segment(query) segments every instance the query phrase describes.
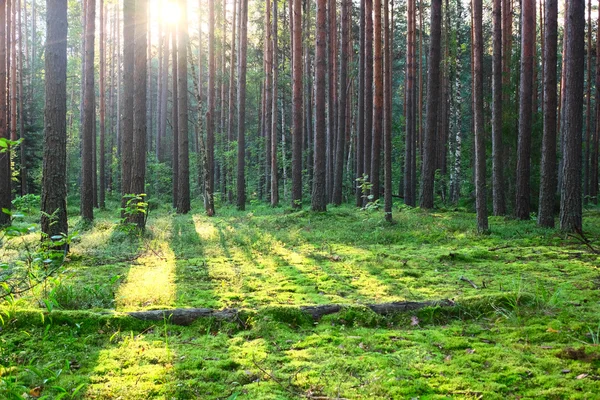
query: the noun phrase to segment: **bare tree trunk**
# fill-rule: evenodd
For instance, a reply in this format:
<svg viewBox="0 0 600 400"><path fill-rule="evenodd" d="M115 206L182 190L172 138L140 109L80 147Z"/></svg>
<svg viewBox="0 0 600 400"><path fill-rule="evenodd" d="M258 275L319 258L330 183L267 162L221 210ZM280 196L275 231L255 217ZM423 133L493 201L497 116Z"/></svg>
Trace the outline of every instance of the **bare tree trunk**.
<svg viewBox="0 0 600 400"><path fill-rule="evenodd" d="M384 0L384 32L385 30L384 53L385 57L384 64L384 168L385 172L384 193L384 209L386 221L392 222L392 128L392 70L393 62L392 57L393 29L390 25L389 8L389 0ZM392 16L393 14L393 1L392 3Z"/></svg>
<svg viewBox="0 0 600 400"><path fill-rule="evenodd" d="M407 21L408 28L407 37L406 66L405 105L406 119L405 117L406 134L404 176L404 201L406 205L415 206L416 202L414 190L415 184L413 181L413 170L417 168L414 163L415 145L416 140L415 123L416 110L414 100L415 46L415 0L408 0Z"/></svg>
<svg viewBox="0 0 600 400"><path fill-rule="evenodd" d="M350 12L350 0L343 0L341 12L342 23L341 44L340 71L338 115L336 150L334 174L333 195L332 201L334 205L341 205L342 201L344 157L346 145L346 141L348 112L347 106L349 102L348 67L348 62L350 55Z"/></svg>
<svg viewBox="0 0 600 400"><path fill-rule="evenodd" d="M143 1L135 1L135 21L134 36L135 34L134 49L134 121L133 160L131 187L132 193L137 195L145 193L145 178L147 143L147 50L147 3ZM135 222L140 230L145 228L145 215L139 214L131 218L131 222Z"/></svg>
<svg viewBox="0 0 600 400"><path fill-rule="evenodd" d="M106 87L105 83L106 77L106 33L105 29L106 23L105 19L106 9L104 4L104 0L99 0L100 18L100 40L99 44L100 58L100 69L99 90L100 100L99 98L100 136L100 149L99 172L100 176L99 199L99 208L105 209L106 170L105 145L106 138L105 131L106 130L105 125Z"/></svg>
<svg viewBox="0 0 600 400"><path fill-rule="evenodd" d="M93 193L94 189L93 180L93 170L95 167L93 163L93 149L95 113L94 100L95 96L94 87L94 52L95 30L95 0L87 0L86 18L85 63L84 107L83 124L82 151L82 175L81 198L81 214L83 219L90 221L94 219L93 210Z"/></svg>
<svg viewBox="0 0 600 400"><path fill-rule="evenodd" d="M278 174L277 165L277 137L278 133L277 128L277 124L278 120L277 116L278 98L278 89L277 91L278 80L278 19L277 0L273 1L272 43L272 66L273 76L272 106L271 146L271 152L270 150L271 159L267 161L270 162L271 182L270 180L271 192L271 206L276 207L279 202Z"/></svg>
<svg viewBox="0 0 600 400"><path fill-rule="evenodd" d="M47 8L47 36L45 58L45 93L47 101L45 106L44 153L43 157L41 219L42 232L49 238L59 235L67 235L68 231L66 198L67 194L66 154L67 150L67 131L66 127L67 95L66 89L67 75L67 0L47 0L46 4ZM0 4L0 67L2 60L3 16L3 4ZM0 128L2 125L2 90L0 85ZM0 68L0 84L2 77Z"/></svg>
<svg viewBox="0 0 600 400"><path fill-rule="evenodd" d="M23 46L27 41L26 36L23 42L24 31L26 28L23 23L23 14L24 10L21 6L21 0L18 1L19 17L18 27L19 37L18 41L19 49L18 59L19 65L19 116L19 129L21 142L20 147L20 175L21 195L23 196L28 193L27 172L27 166L25 138L25 117L23 104L25 95L23 86L24 74L24 53L26 56L27 50L23 51ZM26 2L24 1L24 8Z"/></svg>
<svg viewBox="0 0 600 400"><path fill-rule="evenodd" d="M492 95L493 99L492 110L492 168L493 190L493 214L497 216L505 215L506 211L505 196L504 192L503 161L502 155L503 153L502 135L503 123L503 108L502 43L502 0L493 0L493 51L492 74Z"/></svg>
<svg viewBox="0 0 600 400"><path fill-rule="evenodd" d="M134 115L134 52L135 28L134 24L135 18L135 0L124 0L123 5L123 41L124 45L123 54L123 103L122 107L123 117L123 122L121 136L121 158L122 192L123 195L132 194L132 189L131 185L132 177L133 159ZM127 199L123 198L121 207L125 207Z"/></svg>
<svg viewBox="0 0 600 400"><path fill-rule="evenodd" d="M590 196L595 204L598 204L598 166L600 135L600 58L598 58L600 54L600 14L599 12L597 25L598 29L596 37L596 53L597 57L596 66L596 74L595 78L596 84L595 102L596 110L596 126L594 131L594 135L592 147L592 157L591 155L592 162L590 178Z"/></svg>
<svg viewBox="0 0 600 400"><path fill-rule="evenodd" d="M365 171L364 167L365 119L365 67L366 63L365 58L365 42L366 38L365 25L365 0L361 0L360 12L359 33L359 70L358 117L357 143L356 150L356 176L358 180L363 178ZM356 207L362 207L363 203L363 197L362 188L357 183L356 192Z"/></svg>
<svg viewBox="0 0 600 400"><path fill-rule="evenodd" d="M522 0L521 59L520 84L519 119L518 154L517 169L515 215L522 220L528 220L530 217L530 189L532 113L534 55L535 39L535 19L536 9L534 0Z"/></svg>
<svg viewBox="0 0 600 400"><path fill-rule="evenodd" d="M214 128L215 106L216 101L215 96L215 46L216 42L215 35L215 19L214 0L209 0L209 33L208 44L209 48L208 65L209 72L208 79L208 94L207 102L208 108L206 116L207 130L206 150L207 152L206 158L208 175L208 181L206 182L205 205L207 215L212 217L215 213L214 204L214 198L215 164L214 160L215 138Z"/></svg>
<svg viewBox="0 0 600 400"><path fill-rule="evenodd" d="M236 84L235 82L236 48L236 13L238 1L234 0L234 7L232 17L232 24L231 47L230 60L229 83L229 99L227 140L227 152L230 153L231 149L231 144L234 140L234 113L235 107L234 103L236 92L235 88ZM225 166L227 170L227 175L233 177L232 160L227 158ZM233 189L229 188L227 191L227 198L229 203L233 203Z"/></svg>
<svg viewBox="0 0 600 400"><path fill-rule="evenodd" d="M178 100L178 145L179 149L178 154L179 159L178 166L178 192L177 212L180 214L187 214L190 210L190 183L189 160L188 110L188 39L187 12L187 0L180 0L179 4L181 11L181 17L179 22L178 41L178 68L177 72ZM209 203L213 193L210 190ZM209 215L214 214L214 202L213 205L213 211Z"/></svg>
<svg viewBox="0 0 600 400"><path fill-rule="evenodd" d="M556 157L557 111L557 27L558 5L557 0L546 0L545 36L544 71L544 115L540 185L539 208L537 223L541 226L548 227L554 227L554 207L557 188L557 162Z"/></svg>
<svg viewBox="0 0 600 400"><path fill-rule="evenodd" d="M7 116L8 108L6 88L7 86L6 61L7 57L6 50L7 46L6 29L6 1L0 2L0 139L9 139L9 132L7 122ZM7 152L0 152L0 209L11 209L11 171L10 154L7 148ZM10 224L10 216L4 212L0 212L0 226L4 226Z"/></svg>
<svg viewBox="0 0 600 400"><path fill-rule="evenodd" d="M365 110L364 125L364 172L368 177L369 182L373 181L371 168L372 148L373 126L373 71L373 0L365 0L365 71L364 106ZM363 199L365 206L367 199Z"/></svg>
<svg viewBox="0 0 600 400"><path fill-rule="evenodd" d="M382 36L382 4L381 0L374 0L374 11L373 15L374 27L373 31L374 37L374 55L373 72L374 90L372 114L373 125L371 147L371 163L370 167L371 175L371 190L372 202L379 199L381 189L380 180L380 169L381 141L383 132L383 59Z"/></svg>
<svg viewBox="0 0 600 400"><path fill-rule="evenodd" d="M427 77L427 104L426 127L423 150L421 195L420 204L420 208L431 209L434 205L434 184L436 161L436 132L440 94L441 35L442 15L442 0L432 0L431 7L431 27L429 57L429 71Z"/></svg>
<svg viewBox="0 0 600 400"><path fill-rule="evenodd" d="M566 59L565 102L564 119L562 128L564 140L563 155L564 159L563 166L563 179L561 189L560 229L564 231L582 231L582 193L581 189L582 167L582 125L584 73L585 0L571 0L568 6L566 40L567 40Z"/></svg>
<svg viewBox="0 0 600 400"><path fill-rule="evenodd" d="M590 186L590 165L591 121L591 97L592 75L592 33L591 10L591 0L588 0L588 5L587 9L588 13L587 34L587 61L586 70L587 74L586 107L586 121L585 142L584 165L584 185L583 194L584 196L583 201L587 204L590 192L589 188Z"/></svg>
<svg viewBox="0 0 600 400"><path fill-rule="evenodd" d="M327 145L326 166L326 193L328 202L332 200L333 193L335 157L337 112L337 60L337 19L336 0L328 0L327 13L328 11L328 25L327 34L328 38L327 47L328 59L327 63L328 67L328 90L327 113L327 136L326 141Z"/></svg>
<svg viewBox="0 0 600 400"><path fill-rule="evenodd" d="M264 85L263 134L265 146L264 181L266 187L265 191L269 200L269 195L270 189L271 148L272 132L272 123L273 117L272 113L273 91L272 75L273 69L272 36L271 23L271 0L266 0L265 5L265 15L264 24L265 28L264 49L264 66L265 80Z"/></svg>
<svg viewBox="0 0 600 400"><path fill-rule="evenodd" d="M177 28L173 28L171 32L172 50L171 58L172 60L172 95L173 99L172 106L172 119L171 117L173 142L172 155L172 168L173 174L172 183L173 207L177 209L179 193L179 112L178 75L178 59Z"/></svg>
<svg viewBox="0 0 600 400"><path fill-rule="evenodd" d="M293 61L293 116L292 139L292 208L298 209L302 207L302 145L303 123L303 77L302 54L303 45L302 30L302 21L301 0L293 0L293 14L294 18L293 29L293 37L292 50L294 54ZM310 120L306 122L310 125Z"/></svg>
<svg viewBox="0 0 600 400"><path fill-rule="evenodd" d="M245 142L246 86L247 50L248 0L240 0L240 25L239 46L238 69L238 150L237 158L238 160L237 173L237 208L241 211L245 210L246 195L245 192Z"/></svg>
<svg viewBox="0 0 600 400"><path fill-rule="evenodd" d="M482 20L482 0L472 0L474 28L473 41L474 87L474 116L475 154L476 158L475 163L476 204L477 218L477 226L478 232L482 233L488 231L488 222L486 196L486 171L485 173L486 162L485 158L483 104L483 43Z"/></svg>
<svg viewBox="0 0 600 400"><path fill-rule="evenodd" d="M312 192L312 211L326 211L327 198L326 195L326 102L325 98L326 88L326 60L327 16L327 0L317 0L316 39L315 80L316 93L315 104L316 121L315 130L314 157L313 187Z"/></svg>

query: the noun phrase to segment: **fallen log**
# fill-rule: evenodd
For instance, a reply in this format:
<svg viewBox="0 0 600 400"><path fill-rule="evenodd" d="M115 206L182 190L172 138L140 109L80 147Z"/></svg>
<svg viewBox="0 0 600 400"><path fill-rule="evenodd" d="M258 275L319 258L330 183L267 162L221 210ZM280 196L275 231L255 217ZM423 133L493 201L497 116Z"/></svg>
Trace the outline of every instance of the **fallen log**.
<svg viewBox="0 0 600 400"><path fill-rule="evenodd" d="M218 319L229 320L235 319L242 310L236 309L229 309L217 310L206 308L176 308L178 309L155 310L132 312L126 313L130 316L139 319L149 321L161 321L165 320L176 325L188 325L200 318L206 318L210 317ZM386 315L416 310L428 307L440 306L443 307L450 307L454 306L454 301L445 299L438 301L410 302L395 302L365 305L378 315ZM327 305L303 306L298 309L316 321L320 320L323 316L337 313L349 305L331 304Z"/></svg>

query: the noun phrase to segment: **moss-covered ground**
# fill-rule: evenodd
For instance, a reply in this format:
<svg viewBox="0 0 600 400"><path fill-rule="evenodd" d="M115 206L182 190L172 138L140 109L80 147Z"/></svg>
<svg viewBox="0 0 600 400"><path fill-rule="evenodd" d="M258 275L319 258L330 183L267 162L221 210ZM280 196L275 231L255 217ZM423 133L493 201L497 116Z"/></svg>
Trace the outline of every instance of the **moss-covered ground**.
<svg viewBox="0 0 600 400"><path fill-rule="evenodd" d="M326 213L298 212L255 205L244 213L225 207L212 219L199 212L179 217L163 204L150 212L146 234L138 236L119 229L115 203L112 210L98 212L94 225L84 228L74 215L69 223L80 232L71 245L71 252L60 274L31 292L0 304L0 398L153 399L447 399L526 399L600 399L600 254L600 209L592 208L585 211L584 228L587 244L583 238L537 227L534 221L490 218L490 235L476 235L474 215L463 211L405 209L395 212L395 225L385 223L381 212L362 212L351 207L332 208ZM127 311L180 307L236 308L244 310L236 321L199 320L188 327L138 321L124 315ZM402 315L379 317L362 305L395 301L452 299L456 305L450 308L429 308ZM25 262L39 241L39 233L5 242L0 257L8 263ZM334 303L348 305L341 313L330 315L316 323L298 311L298 306ZM35 220L29 217L15 223L25 226Z"/></svg>

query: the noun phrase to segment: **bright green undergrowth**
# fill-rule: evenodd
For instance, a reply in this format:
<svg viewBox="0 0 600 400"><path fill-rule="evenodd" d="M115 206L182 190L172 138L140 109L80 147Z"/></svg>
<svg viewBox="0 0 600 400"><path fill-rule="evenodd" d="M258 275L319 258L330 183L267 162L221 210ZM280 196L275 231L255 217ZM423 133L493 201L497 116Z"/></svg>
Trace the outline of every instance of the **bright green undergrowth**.
<svg viewBox="0 0 600 400"><path fill-rule="evenodd" d="M358 211L351 207L331 208L327 213L297 212L257 205L244 212L224 207L214 219L197 213L179 217L164 205L150 211L147 231L141 236L119 229L115 203L113 210L101 211L91 227L82 226L75 216L70 222L79 231L62 274L25 296L7 301L0 308L0 398L33 398L138 399L154 398L183 399L408 398L599 398L600 388L600 256L593 250L600 247L600 211L587 209L583 227L588 240L537 227L534 222L491 217L490 235L476 235L474 214L456 210L425 211L404 208L395 213L395 225L384 223L382 213ZM179 307L239 308L240 319L230 322L203 320L187 327L135 321L121 313L128 311ZM381 317L360 306L372 303L453 299L455 308L429 308L402 315ZM332 303L347 305L343 311L314 322L298 311L298 306ZM25 248L40 239L33 233L0 249L0 256L14 263L25 257Z"/></svg>

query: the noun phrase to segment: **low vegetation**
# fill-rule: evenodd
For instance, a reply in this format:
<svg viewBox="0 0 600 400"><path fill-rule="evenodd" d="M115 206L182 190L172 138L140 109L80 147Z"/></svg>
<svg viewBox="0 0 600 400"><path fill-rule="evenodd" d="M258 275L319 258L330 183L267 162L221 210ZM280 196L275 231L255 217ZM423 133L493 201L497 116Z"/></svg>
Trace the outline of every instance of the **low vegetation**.
<svg viewBox="0 0 600 400"><path fill-rule="evenodd" d="M224 206L214 219L201 214L177 215L165 206L152 204L145 234L121 226L116 203L109 203L109 210L99 212L92 226L83 226L72 211L70 253L58 273L20 296L7 296L0 305L0 398L93 399L251 399L506 398L593 399L600 393L600 254L600 209L594 208L585 211L584 235L569 235L535 226L535 222L491 217L489 235L476 234L473 215L461 209L429 211L396 207L395 224L385 224L381 211L360 211L350 207L334 208L325 214L254 205L244 213ZM11 238L3 237L0 255L5 271L18 269L37 257L40 231L27 229L35 223L36 210L27 205L24 216L13 221L23 234ZM176 326L169 321L145 322L126 316L129 311L193 307L240 310L232 320L200 319L188 326ZM383 316L374 313L364 305L397 301L422 301L450 299L455 306L425 308L417 311ZM301 305L342 304L342 311L314 321L300 311Z"/></svg>

